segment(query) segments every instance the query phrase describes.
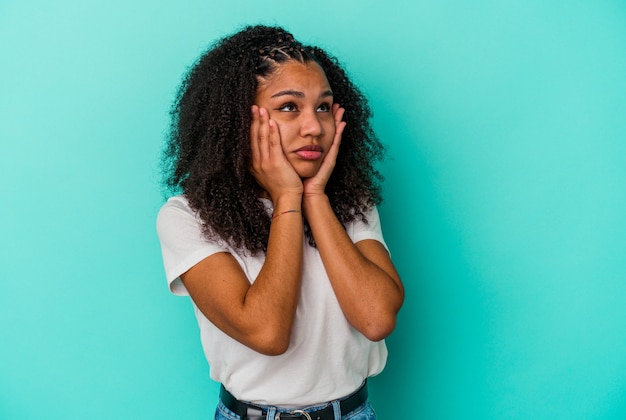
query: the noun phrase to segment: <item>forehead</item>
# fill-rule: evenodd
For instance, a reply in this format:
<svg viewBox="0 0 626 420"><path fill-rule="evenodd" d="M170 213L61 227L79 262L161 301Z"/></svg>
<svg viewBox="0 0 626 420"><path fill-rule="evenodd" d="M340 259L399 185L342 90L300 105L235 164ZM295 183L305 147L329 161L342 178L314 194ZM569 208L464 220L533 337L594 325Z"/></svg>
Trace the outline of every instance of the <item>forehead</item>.
<svg viewBox="0 0 626 420"><path fill-rule="evenodd" d="M257 90L257 95L266 94L272 95L272 92L276 92L285 89L289 89L316 94L320 92L325 92L330 90L330 85L322 68L315 61L310 61L303 63L296 61L289 61L278 65L276 70L272 74L265 78L259 78L259 84Z"/></svg>

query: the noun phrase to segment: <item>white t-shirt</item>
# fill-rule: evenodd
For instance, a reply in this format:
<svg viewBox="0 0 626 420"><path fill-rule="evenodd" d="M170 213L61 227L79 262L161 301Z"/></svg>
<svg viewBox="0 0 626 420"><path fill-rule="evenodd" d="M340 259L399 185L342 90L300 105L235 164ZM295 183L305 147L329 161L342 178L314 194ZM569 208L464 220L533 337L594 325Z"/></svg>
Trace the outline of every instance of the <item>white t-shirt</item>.
<svg viewBox="0 0 626 420"><path fill-rule="evenodd" d="M338 399L356 390L367 377L381 373L386 362L387 350L384 341L372 342L351 326L345 318L334 293L317 249L309 245L305 236L303 250L303 270L300 294L289 349L279 356L266 356L251 349L228 336L211 323L194 304L195 313L198 321L203 349L210 367L210 375L213 380L220 382L238 399L266 405L289 406L305 406ZM230 252L239 263L251 283L255 280L265 260L265 254L250 256L219 241L208 241L202 234L201 222L183 196L174 196L160 210L157 221L157 229L161 244L166 276L171 292L177 295L189 295L179 277L203 259L217 252ZM377 240L386 247L383 239L377 210L373 207L367 217L368 225L358 219L346 226L347 233L354 243L367 239ZM271 215L271 201L263 200Z"/></svg>

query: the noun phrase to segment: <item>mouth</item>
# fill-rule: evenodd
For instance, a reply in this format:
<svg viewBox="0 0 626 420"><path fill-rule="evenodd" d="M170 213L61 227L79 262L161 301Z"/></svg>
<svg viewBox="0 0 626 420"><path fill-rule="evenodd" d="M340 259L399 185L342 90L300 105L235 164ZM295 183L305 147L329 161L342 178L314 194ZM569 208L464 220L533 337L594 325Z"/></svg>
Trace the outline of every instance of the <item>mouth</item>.
<svg viewBox="0 0 626 420"><path fill-rule="evenodd" d="M305 160L315 160L320 159L323 153L322 149L319 145L308 145L294 151L296 155Z"/></svg>

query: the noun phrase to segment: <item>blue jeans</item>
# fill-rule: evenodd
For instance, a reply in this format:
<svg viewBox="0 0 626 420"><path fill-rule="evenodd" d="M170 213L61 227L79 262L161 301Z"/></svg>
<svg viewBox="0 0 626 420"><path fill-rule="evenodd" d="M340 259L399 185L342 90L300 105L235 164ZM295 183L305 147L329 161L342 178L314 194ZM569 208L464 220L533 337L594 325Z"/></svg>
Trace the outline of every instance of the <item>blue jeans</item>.
<svg viewBox="0 0 626 420"><path fill-rule="evenodd" d="M333 402L304 408L307 411L313 411L325 408L330 405L333 405L335 409L335 420L376 420L376 415L368 400L351 412L341 416L338 401ZM241 420L241 417L234 413L224 406L221 400L218 404L215 415L215 420ZM292 411L270 406L264 407L267 412L266 420L274 420L274 417L277 412L287 412Z"/></svg>

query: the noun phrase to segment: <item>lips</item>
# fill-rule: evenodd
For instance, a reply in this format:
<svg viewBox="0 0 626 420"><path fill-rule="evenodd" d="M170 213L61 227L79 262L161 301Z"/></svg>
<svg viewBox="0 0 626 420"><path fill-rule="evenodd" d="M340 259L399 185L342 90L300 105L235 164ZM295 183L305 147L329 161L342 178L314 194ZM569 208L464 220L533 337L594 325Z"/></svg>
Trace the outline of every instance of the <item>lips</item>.
<svg viewBox="0 0 626 420"><path fill-rule="evenodd" d="M295 154L301 158L307 160L316 160L322 157L322 148L318 145L307 145L295 151Z"/></svg>

